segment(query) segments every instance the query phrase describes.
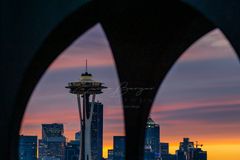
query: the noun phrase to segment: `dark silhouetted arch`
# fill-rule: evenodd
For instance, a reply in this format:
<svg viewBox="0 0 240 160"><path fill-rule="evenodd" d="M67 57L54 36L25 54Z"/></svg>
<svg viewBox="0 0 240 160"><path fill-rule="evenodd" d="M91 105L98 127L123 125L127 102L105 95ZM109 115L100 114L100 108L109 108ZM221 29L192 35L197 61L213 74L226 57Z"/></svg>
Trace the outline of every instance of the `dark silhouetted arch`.
<svg viewBox="0 0 240 160"><path fill-rule="evenodd" d="M159 4L158 2L136 1L132 2L124 1L98 0L87 2L79 1L75 0L63 2L56 1L52 2L46 1L37 2L29 1L21 1L15 2L6 0L2 2L3 10L1 10L1 33L3 33L3 38L1 35L1 75L5 75L1 78L1 93L2 101L0 101L1 111L0 127L5 129L0 134L2 138L0 154L1 158L15 160L17 156L17 142L20 123L26 104L33 89L43 73L54 59L73 41L88 29L98 22L101 23L106 33L113 52L116 63L119 76L120 82L127 82L128 86L123 87L123 97L127 143L127 160L141 160L143 156L143 148L145 124L149 111L158 88L166 74L179 56L196 40L217 26L223 31L233 45L237 52L240 52L240 46L239 42L240 34L240 1L234 0L223 0L219 1L216 7L214 2L204 1L174 1ZM202 13L198 12L186 4L192 5ZM138 89L142 89L141 94L137 94ZM47 16L46 21L44 21L44 16Z"/></svg>

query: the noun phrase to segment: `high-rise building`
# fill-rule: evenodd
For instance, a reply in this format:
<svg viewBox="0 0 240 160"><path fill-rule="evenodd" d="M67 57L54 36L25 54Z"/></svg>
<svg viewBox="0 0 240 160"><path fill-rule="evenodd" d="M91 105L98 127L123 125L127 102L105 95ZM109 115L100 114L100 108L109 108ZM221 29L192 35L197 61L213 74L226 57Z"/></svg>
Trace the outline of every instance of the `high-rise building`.
<svg viewBox="0 0 240 160"><path fill-rule="evenodd" d="M57 137L63 137L64 132L64 128L63 124L54 123L52 124L42 124L42 140L45 141L50 138Z"/></svg>
<svg viewBox="0 0 240 160"><path fill-rule="evenodd" d="M79 140L74 140L69 142L68 142L65 148L65 149L64 158L65 156L64 160L79 160L79 156L80 142Z"/></svg>
<svg viewBox="0 0 240 160"><path fill-rule="evenodd" d="M160 155L165 155L169 154L169 143L165 143L161 142L160 145Z"/></svg>
<svg viewBox="0 0 240 160"><path fill-rule="evenodd" d="M169 143L165 143L161 142L160 145L160 154L161 160L175 160L175 155L169 154Z"/></svg>
<svg viewBox="0 0 240 160"><path fill-rule="evenodd" d="M52 124L42 124L42 140L39 141L39 158L40 160L49 159L55 159L64 160L64 151L65 147L66 139L63 134L64 134L64 131L63 124L60 124L54 123Z"/></svg>
<svg viewBox="0 0 240 160"><path fill-rule="evenodd" d="M64 157L65 157L64 160L79 160L80 146L80 142L81 132L79 131L80 132L76 132L75 135L75 140L72 140L66 144L65 148Z"/></svg>
<svg viewBox="0 0 240 160"><path fill-rule="evenodd" d="M197 143L195 148L194 146L194 142L190 142L189 139L190 138L184 138L182 143L181 141L180 143L179 150L176 151L176 156L177 160L207 160L207 152L202 150L203 149L197 147L199 146Z"/></svg>
<svg viewBox="0 0 240 160"><path fill-rule="evenodd" d="M183 138L183 142L180 142L179 150L176 151L176 159L179 160L207 160L207 152L202 150L202 149L197 146L202 146L197 143L195 148L194 146L194 142L190 142L189 139L190 138Z"/></svg>
<svg viewBox="0 0 240 160"><path fill-rule="evenodd" d="M201 148L195 148L194 151L194 156L193 160L207 160L207 152L202 150Z"/></svg>
<svg viewBox="0 0 240 160"><path fill-rule="evenodd" d="M39 139L38 144L38 150L39 160L43 160L43 157L47 156L47 145L43 143L42 139Z"/></svg>
<svg viewBox="0 0 240 160"><path fill-rule="evenodd" d="M80 140L81 134L80 130L79 132L76 132L75 135L75 140Z"/></svg>
<svg viewBox="0 0 240 160"><path fill-rule="evenodd" d="M91 156L92 160L102 160L102 156L103 142L103 104L99 102L94 102L94 106L93 111L91 125ZM75 139L76 139L80 140L81 136L81 132L77 132L76 134L75 132ZM93 102L92 102L88 105L91 105Z"/></svg>
<svg viewBox="0 0 240 160"><path fill-rule="evenodd" d="M189 139L190 138L183 138L183 142L180 142L179 150L176 151L176 154L177 160L193 160L194 148L194 142L190 142Z"/></svg>
<svg viewBox="0 0 240 160"><path fill-rule="evenodd" d="M27 136L21 135L19 138L19 160L37 160L37 136Z"/></svg>
<svg viewBox="0 0 240 160"><path fill-rule="evenodd" d="M160 128L158 124L157 124L149 117L147 121L145 135L145 146L146 146L150 147L152 152L153 152L155 159L159 159L160 157L159 149L160 135Z"/></svg>
<svg viewBox="0 0 240 160"><path fill-rule="evenodd" d="M102 160L103 141L103 104L99 102L94 102L93 117L92 116L91 131L91 146L92 160ZM90 104L91 106L91 103Z"/></svg>
<svg viewBox="0 0 240 160"><path fill-rule="evenodd" d="M116 160L125 160L125 136L114 136L113 139L113 159Z"/></svg>
<svg viewBox="0 0 240 160"><path fill-rule="evenodd" d="M108 149L108 156L107 160L114 160L114 152L111 148L109 151Z"/></svg>
<svg viewBox="0 0 240 160"><path fill-rule="evenodd" d="M154 152L152 150L151 146L147 145L145 145L144 148L144 160L155 160L156 159L155 156Z"/></svg>

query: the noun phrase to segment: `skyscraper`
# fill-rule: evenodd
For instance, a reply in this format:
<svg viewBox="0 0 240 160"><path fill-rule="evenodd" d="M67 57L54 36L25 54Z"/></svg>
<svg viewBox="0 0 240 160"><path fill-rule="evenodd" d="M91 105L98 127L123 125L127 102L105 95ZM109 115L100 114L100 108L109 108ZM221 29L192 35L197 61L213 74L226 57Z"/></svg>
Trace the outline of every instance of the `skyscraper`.
<svg viewBox="0 0 240 160"><path fill-rule="evenodd" d="M99 102L92 102L89 105L92 105L92 103L94 104L92 119L91 126L91 155L92 160L102 160L102 156L103 142L103 104ZM75 132L75 139L76 139L80 140L81 134L81 132L77 132L76 134Z"/></svg>
<svg viewBox="0 0 240 160"><path fill-rule="evenodd" d="M80 140L81 135L81 131L77 132L75 134L75 140Z"/></svg>
<svg viewBox="0 0 240 160"><path fill-rule="evenodd" d="M21 135L19 138L19 160L37 160L37 136L27 136Z"/></svg>
<svg viewBox="0 0 240 160"><path fill-rule="evenodd" d="M169 143L162 143L161 141L160 146L160 154L161 160L175 160L176 158L176 156L169 153Z"/></svg>
<svg viewBox="0 0 240 160"><path fill-rule="evenodd" d="M154 152L152 150L151 146L147 145L145 145L144 148L144 160L155 160L156 159L155 156Z"/></svg>
<svg viewBox="0 0 240 160"><path fill-rule="evenodd" d="M165 155L169 154L169 144L167 143L160 143L160 155Z"/></svg>
<svg viewBox="0 0 240 160"><path fill-rule="evenodd" d="M43 160L44 157L47 156L47 150L46 152L47 148L47 145L44 144L41 138L40 140L39 138L38 143L38 150L39 160Z"/></svg>
<svg viewBox="0 0 240 160"><path fill-rule="evenodd" d="M125 160L125 136L114 136L113 139L113 149L114 147L113 152L113 159L116 160Z"/></svg>
<svg viewBox="0 0 240 160"><path fill-rule="evenodd" d="M197 143L195 148L194 146L194 142L190 142L189 139L190 138L184 138L182 143L181 141L180 143L179 150L176 151L176 159L179 160L207 160L207 152L202 150L202 149L197 146L202 146Z"/></svg>
<svg viewBox="0 0 240 160"><path fill-rule="evenodd" d="M145 140L145 146L147 146L147 148L150 148L154 155L155 159L161 158L160 157L159 150L160 134L160 128L158 124L157 124L149 117L146 125Z"/></svg>
<svg viewBox="0 0 240 160"><path fill-rule="evenodd" d="M79 131L80 132L76 132L75 135L75 140L72 140L66 144L65 149L64 156L64 160L79 160L80 146L80 140L81 132Z"/></svg>
<svg viewBox="0 0 240 160"><path fill-rule="evenodd" d="M176 151L176 154L177 160L193 160L194 150L194 142L190 142L189 139L190 138L183 138L183 142L180 142L179 150Z"/></svg>
<svg viewBox="0 0 240 160"><path fill-rule="evenodd" d="M80 142L79 140L73 140L69 142L68 142L65 148L64 156L64 160L79 160L79 156Z"/></svg>
<svg viewBox="0 0 240 160"><path fill-rule="evenodd" d="M62 137L64 133L64 128L63 124L54 123L52 124L42 124L42 139L45 140L50 139L48 138L58 137Z"/></svg>
<svg viewBox="0 0 240 160"><path fill-rule="evenodd" d="M207 160L207 152L202 150L201 148L195 148L194 151L194 156L193 160Z"/></svg>
<svg viewBox="0 0 240 160"><path fill-rule="evenodd" d="M102 156L103 142L103 104L99 102L94 102L93 117L92 116L91 131L91 146L92 160L102 160Z"/></svg>
<svg viewBox="0 0 240 160"><path fill-rule="evenodd" d="M109 151L108 149L108 156L107 160L115 160L113 159L114 157L114 152L111 148Z"/></svg>
<svg viewBox="0 0 240 160"><path fill-rule="evenodd" d="M60 124L54 123L52 124L42 124L42 140L39 141L39 156L40 160L45 159L55 159L64 160L64 151L66 140L66 139L63 134L64 134L64 131L63 124Z"/></svg>

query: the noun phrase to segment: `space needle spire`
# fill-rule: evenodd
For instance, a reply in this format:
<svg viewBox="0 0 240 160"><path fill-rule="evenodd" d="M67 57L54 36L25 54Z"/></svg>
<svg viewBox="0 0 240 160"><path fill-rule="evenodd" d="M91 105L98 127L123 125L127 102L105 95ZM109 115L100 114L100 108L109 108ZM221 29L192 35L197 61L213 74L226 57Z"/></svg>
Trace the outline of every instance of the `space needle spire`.
<svg viewBox="0 0 240 160"><path fill-rule="evenodd" d="M92 78L92 74L88 73L87 58L86 60L85 73L82 73L79 81L73 82L69 82L66 88L70 89L69 92L76 95L77 97L80 121L81 134L80 141L80 147L79 160L92 160L92 159L91 150L92 152L91 143L91 126L93 114L95 98L97 94L99 94L103 93L102 90L108 87L103 86L103 83L96 81L95 82Z"/></svg>
<svg viewBox="0 0 240 160"><path fill-rule="evenodd" d="M87 58L86 61L86 67L85 65L86 69L87 70L85 70L87 74L88 71L88 67L87 69L88 65L87 67L88 63L87 65Z"/></svg>

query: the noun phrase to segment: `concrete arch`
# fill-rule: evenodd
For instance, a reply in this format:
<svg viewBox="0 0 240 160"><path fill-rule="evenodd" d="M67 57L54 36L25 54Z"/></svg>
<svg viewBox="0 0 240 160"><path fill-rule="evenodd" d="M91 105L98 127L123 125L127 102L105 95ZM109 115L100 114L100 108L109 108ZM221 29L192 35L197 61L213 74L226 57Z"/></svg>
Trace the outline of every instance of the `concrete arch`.
<svg viewBox="0 0 240 160"><path fill-rule="evenodd" d="M187 48L195 41L206 33L218 26L222 29L238 52L240 49L239 39L240 30L232 24L236 22L239 27L240 22L237 22L240 13L227 12L232 9L224 5L230 1L222 0L218 6L222 9L226 11L227 16L234 16L227 21L218 14L214 7L213 2L206 3L198 1L194 2L185 0L184 2L198 8L201 13L189 6L179 1L166 2L160 5L156 2L147 3L140 1L135 2L102 0L89 2L72 0L64 2L55 1L51 3L47 1L35 2L30 1L22 2L12 2L4 1L2 7L4 5L1 31L3 34L3 39L1 36L1 57L2 61L1 68L1 74L6 76L1 81L1 88L4 88L0 96L5 98L0 103L2 107L0 126L6 130L0 133L0 136L4 138L1 144L2 148L0 154L1 158L15 160L17 156L17 147L18 131L20 127L20 122L28 99L35 85L48 66L71 42L97 22L101 23L106 33L112 49L116 63L120 82L128 82L128 92L123 95L125 121L127 140L127 155L126 159L137 160L142 159L143 153L144 132L146 119L158 88L166 74L176 60L182 53ZM136 88L144 90L141 95L136 96ZM240 5L236 5L234 8L240 10ZM231 0L236 4L240 3L236 0ZM205 18L202 13L212 21L212 22ZM45 6L47 11L42 11ZM45 21L43 16L47 16ZM10 45L14 44L14 48Z"/></svg>
<svg viewBox="0 0 240 160"><path fill-rule="evenodd" d="M1 73L3 74L7 72L2 87L4 89L0 96L5 97L1 103L3 106L1 114L1 119L0 124L3 129L0 134L4 137L1 146L0 155L2 159L18 159L18 136L22 118L29 98L34 88L42 75L55 58L79 36L98 22L96 4L92 2L74 1L68 4L55 1L51 3L43 2L38 2L38 5L29 2L29 4L26 2L20 5L18 9L20 13L20 16L13 22L6 21L3 30L5 40L0 44L4 54L1 55L2 62L1 67ZM15 5L8 8L10 12L10 16L14 13ZM14 26L15 21L20 21L23 20L25 24L17 24ZM48 7L45 12L42 7L39 10L38 6ZM24 4L28 7L26 11L22 8ZM34 22L33 18L40 18ZM38 23L45 26L38 27ZM13 43L16 48L10 47ZM27 34L26 38L21 34ZM34 9L39 11L35 13ZM33 15L28 15L29 13L33 13ZM7 6L8 2L5 3ZM44 16L49 16L48 18ZM13 34L9 32L10 30Z"/></svg>
<svg viewBox="0 0 240 160"><path fill-rule="evenodd" d="M190 0L181 0L185 3L191 6L195 9L200 12L219 28L227 38L230 42L233 47L236 51L236 52L239 58L240 56L240 47L239 43L240 37L240 32L239 27L240 29L240 22L236 20L239 19L240 13L240 9L239 11L240 6L240 2L236 0L231 0L227 1L225 0L221 0L217 2L204 0L203 1L199 0L194 1Z"/></svg>
<svg viewBox="0 0 240 160"><path fill-rule="evenodd" d="M129 5L129 9L119 12L116 11L118 9L109 8L115 12L109 15L107 9L105 19L101 21L106 33L112 48L118 70L119 77L121 83L127 82L129 88L152 89L151 91L147 90L140 95L136 97L136 91L130 91L124 94L123 93L123 98L125 118L125 124L127 139L127 155L129 159L141 159L143 156L143 151L145 124L151 107L156 93L160 85L166 74L181 54L194 42L206 33L215 28L213 24L200 14L187 5L177 1L166 3L161 6L156 3L146 4L142 3ZM175 12L168 14L170 9ZM140 12L144 8L146 12ZM133 153L139 153L134 155Z"/></svg>

